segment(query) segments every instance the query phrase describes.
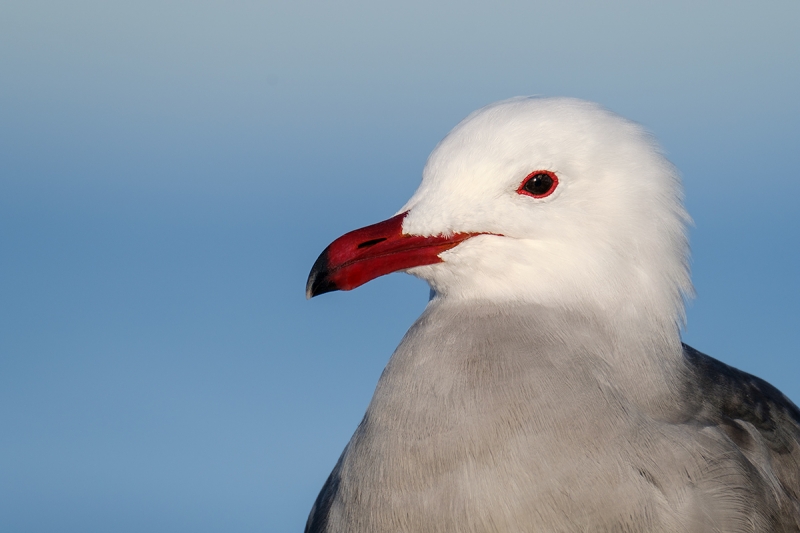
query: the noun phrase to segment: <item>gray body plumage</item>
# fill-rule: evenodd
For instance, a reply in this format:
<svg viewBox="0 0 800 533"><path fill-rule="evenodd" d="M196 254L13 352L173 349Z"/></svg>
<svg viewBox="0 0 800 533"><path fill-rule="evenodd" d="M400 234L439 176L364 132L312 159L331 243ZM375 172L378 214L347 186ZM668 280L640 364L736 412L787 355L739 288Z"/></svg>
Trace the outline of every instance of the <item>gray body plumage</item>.
<svg viewBox="0 0 800 533"><path fill-rule="evenodd" d="M642 323L626 336L610 321L539 306L454 305L434 299L406 336L385 369L366 414L317 499L306 528L306 533L459 532L763 532L800 532L800 411L768 383L725 365L680 343L679 336L647 335L659 328Z"/></svg>

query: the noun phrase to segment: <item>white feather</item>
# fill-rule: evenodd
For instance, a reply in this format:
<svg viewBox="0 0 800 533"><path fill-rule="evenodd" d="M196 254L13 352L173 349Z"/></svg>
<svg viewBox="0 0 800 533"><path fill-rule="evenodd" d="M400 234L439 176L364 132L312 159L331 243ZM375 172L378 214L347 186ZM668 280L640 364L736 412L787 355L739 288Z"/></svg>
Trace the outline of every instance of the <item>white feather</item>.
<svg viewBox="0 0 800 533"><path fill-rule="evenodd" d="M426 280L440 297L500 301L521 301L627 315L646 313L659 321L680 324L684 316L684 298L693 294L689 274L686 229L689 218L682 205L682 187L676 170L665 158L652 137L639 126L592 103L570 98L520 98L495 103L471 114L441 141L428 160L420 187L401 211L410 211L403 225L404 233L425 235L450 234L457 232L483 232L503 235L475 237L441 255L444 263L410 269L410 273ZM523 179L533 170L549 170L557 174L560 183L553 194L540 200L516 193Z"/></svg>

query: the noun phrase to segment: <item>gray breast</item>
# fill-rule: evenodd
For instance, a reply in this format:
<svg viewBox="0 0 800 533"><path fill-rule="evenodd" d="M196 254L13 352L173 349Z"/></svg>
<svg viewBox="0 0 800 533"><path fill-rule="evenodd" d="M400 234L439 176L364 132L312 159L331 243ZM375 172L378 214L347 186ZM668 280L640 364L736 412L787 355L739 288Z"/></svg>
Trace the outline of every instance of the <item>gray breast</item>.
<svg viewBox="0 0 800 533"><path fill-rule="evenodd" d="M510 309L490 306L443 307L433 303L408 333L385 369L365 416L318 497L308 521L306 532L338 532L639 531L799 531L800 420L796 406L767 383L731 368L666 336L660 343L636 343L589 317L536 307Z"/></svg>

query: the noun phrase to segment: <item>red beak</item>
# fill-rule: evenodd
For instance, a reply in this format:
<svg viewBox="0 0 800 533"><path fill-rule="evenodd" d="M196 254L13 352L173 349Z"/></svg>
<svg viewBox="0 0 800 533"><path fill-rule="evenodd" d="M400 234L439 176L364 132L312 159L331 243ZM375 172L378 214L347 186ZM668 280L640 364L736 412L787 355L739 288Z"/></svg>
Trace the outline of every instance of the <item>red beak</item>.
<svg viewBox="0 0 800 533"><path fill-rule="evenodd" d="M458 233L448 237L440 236L427 237L402 234L402 222L408 212L404 212L387 220L348 233L335 240L323 251L314 264L309 275L306 288L307 299L321 294L337 290L351 290L377 277L397 271L442 262L438 255L479 233Z"/></svg>

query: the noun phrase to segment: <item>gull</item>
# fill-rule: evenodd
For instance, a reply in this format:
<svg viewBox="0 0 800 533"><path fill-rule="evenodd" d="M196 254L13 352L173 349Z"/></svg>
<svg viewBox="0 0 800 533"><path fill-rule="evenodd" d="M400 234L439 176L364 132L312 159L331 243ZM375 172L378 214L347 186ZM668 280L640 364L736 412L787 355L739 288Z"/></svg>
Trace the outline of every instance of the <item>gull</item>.
<svg viewBox="0 0 800 533"><path fill-rule="evenodd" d="M306 533L635 532L800 532L800 411L785 395L763 380L729 366L681 342L685 302L692 294L688 260L687 223L680 178L651 136L639 126L593 103L575 99L518 97L492 104L469 115L440 142L428 158L418 190L396 216L337 238L321 254L308 275L307 296L355 288L378 276L401 270L429 282L432 298L389 360L363 418L315 501L306 526Z"/></svg>

